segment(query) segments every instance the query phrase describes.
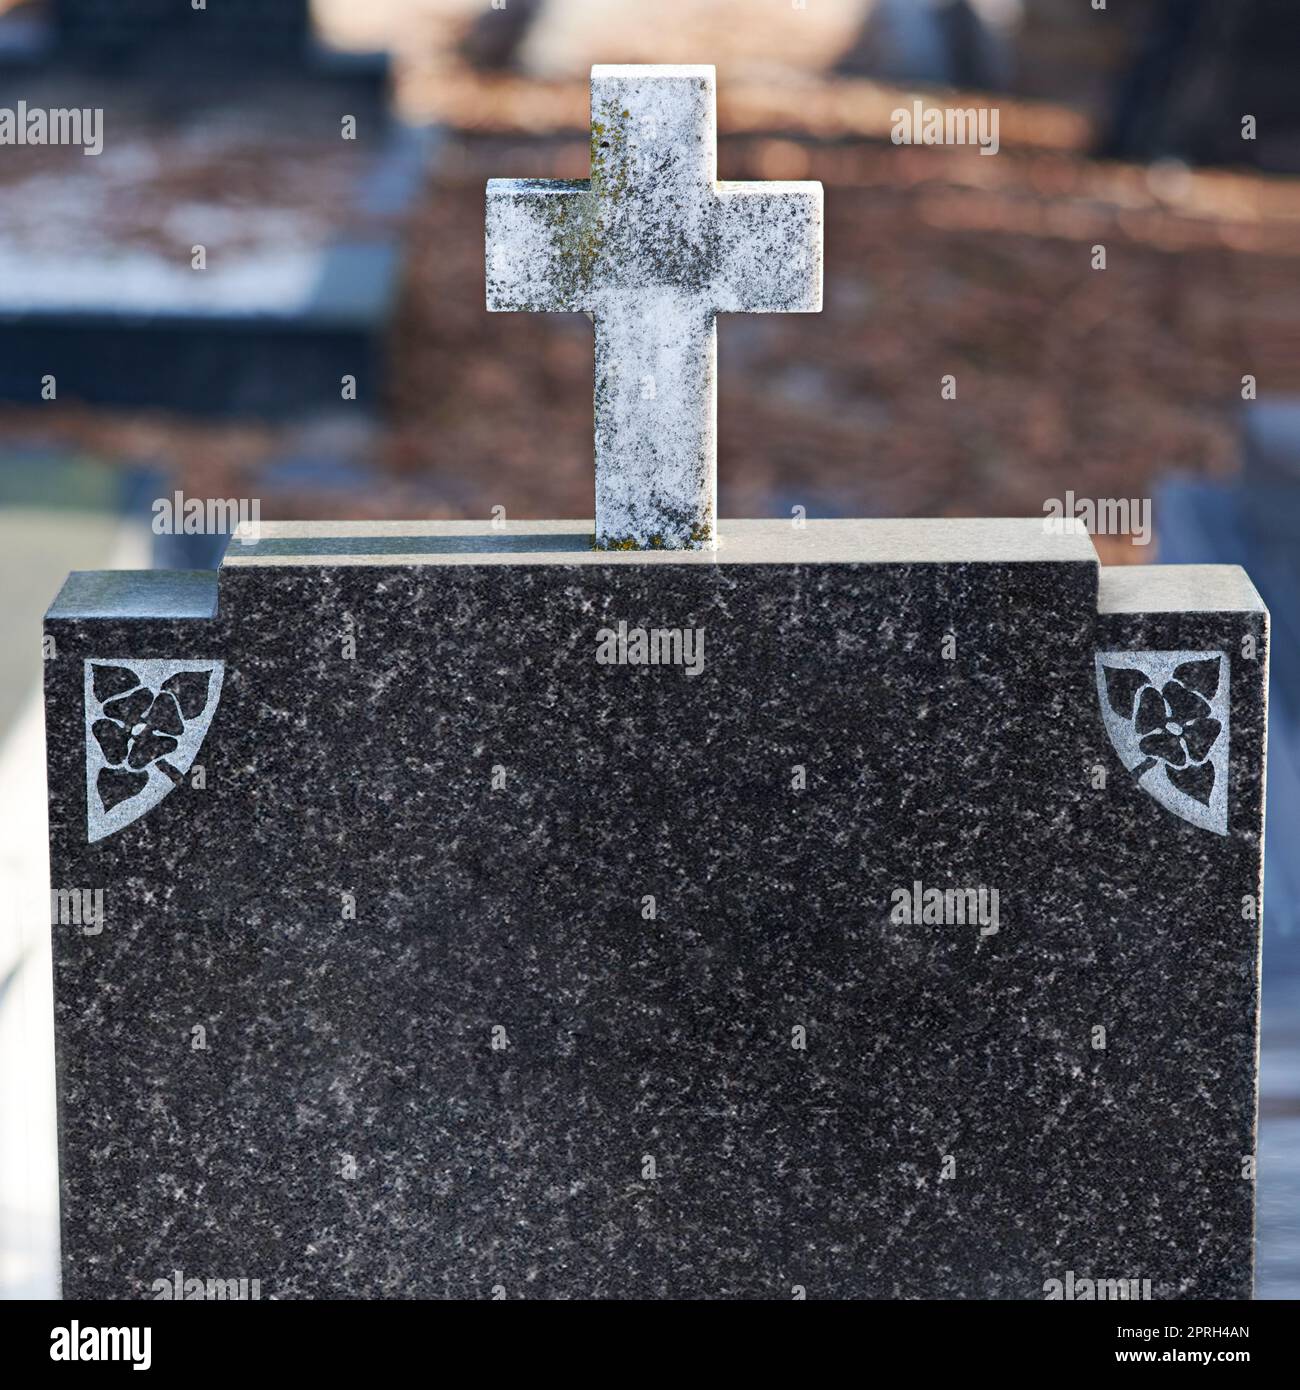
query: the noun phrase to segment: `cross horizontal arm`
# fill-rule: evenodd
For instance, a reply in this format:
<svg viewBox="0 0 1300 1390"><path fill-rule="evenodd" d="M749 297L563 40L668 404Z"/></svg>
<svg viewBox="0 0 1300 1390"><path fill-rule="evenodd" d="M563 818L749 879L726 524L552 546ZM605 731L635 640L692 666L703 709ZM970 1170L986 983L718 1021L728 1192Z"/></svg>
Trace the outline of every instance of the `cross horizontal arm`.
<svg viewBox="0 0 1300 1390"><path fill-rule="evenodd" d="M492 311L580 311L592 308L590 288L596 208L588 181L559 181L520 179L491 179L487 187L486 248L487 310Z"/></svg>
<svg viewBox="0 0 1300 1390"><path fill-rule="evenodd" d="M822 307L822 256L823 190L819 182L721 182L715 187L720 210L722 256L715 286L714 308L718 312L819 312Z"/></svg>

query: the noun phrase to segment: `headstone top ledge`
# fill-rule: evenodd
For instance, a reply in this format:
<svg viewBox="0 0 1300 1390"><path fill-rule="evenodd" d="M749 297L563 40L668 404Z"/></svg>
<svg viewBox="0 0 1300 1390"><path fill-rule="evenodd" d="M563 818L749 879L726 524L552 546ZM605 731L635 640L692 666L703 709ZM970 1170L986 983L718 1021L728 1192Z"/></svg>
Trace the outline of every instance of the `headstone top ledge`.
<svg viewBox="0 0 1300 1390"><path fill-rule="evenodd" d="M810 519L799 527L784 519L733 520L725 523L716 548L693 550L602 550L593 548L591 520L512 521L499 530L479 521L263 522L253 540L237 531L225 552L224 570L256 566L437 564L668 565L843 564L1099 563L1087 532L1051 532L1036 518Z"/></svg>
<svg viewBox="0 0 1300 1390"><path fill-rule="evenodd" d="M1103 567L1100 572L1098 611L1105 613L1215 612L1266 612L1264 603L1242 566L1226 564L1187 564L1183 565L1144 565Z"/></svg>
<svg viewBox="0 0 1300 1390"><path fill-rule="evenodd" d="M1082 582L1096 581L1099 614L1218 613L1265 613L1264 603L1242 567L1230 565L1158 565L1102 566L1086 531L1049 531L1037 518L812 519L799 529L782 519L729 521L716 550L604 551L590 547L591 521L515 521L498 531L480 520L263 521L254 539L239 531L232 537L219 571L76 571L71 573L46 613L49 619L210 619L219 615L218 587L223 572L286 568L470 566L542 566L577 567L825 565L954 565L1061 564L1079 567Z"/></svg>

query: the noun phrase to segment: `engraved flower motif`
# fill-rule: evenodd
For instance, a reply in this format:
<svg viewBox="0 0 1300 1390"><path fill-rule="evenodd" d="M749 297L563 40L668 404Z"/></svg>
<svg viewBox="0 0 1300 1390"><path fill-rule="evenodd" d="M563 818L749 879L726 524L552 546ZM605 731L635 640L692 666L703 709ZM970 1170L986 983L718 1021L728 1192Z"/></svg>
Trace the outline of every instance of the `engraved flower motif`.
<svg viewBox="0 0 1300 1390"><path fill-rule="evenodd" d="M104 718L95 722L92 729L109 766L127 765L134 770L142 770L158 759L175 750L184 731L184 723L174 695L170 692L153 692L145 685L134 691L106 702L103 707Z"/></svg>
<svg viewBox="0 0 1300 1390"><path fill-rule="evenodd" d="M1139 693L1133 728L1139 737L1139 748L1145 755L1156 758L1173 768L1179 769L1206 761L1221 731L1221 724L1212 715L1210 704L1201 694L1175 678L1166 682L1159 690L1149 684Z"/></svg>
<svg viewBox="0 0 1300 1390"><path fill-rule="evenodd" d="M1154 764L1163 764L1169 783L1185 795L1208 806L1216 784L1216 769L1210 758L1223 730L1220 721L1214 714L1210 701L1217 696L1221 678L1220 658L1216 656L1177 664L1169 679L1158 685L1138 667L1103 666L1108 702L1116 715L1131 722L1138 750L1148 761L1137 769L1139 776Z"/></svg>
<svg viewBox="0 0 1300 1390"><path fill-rule="evenodd" d="M1227 835L1229 791L1230 659L1227 652L1151 650L1098 652L1095 661L1102 720L1111 743L1140 788L1174 814L1197 827L1222 835Z"/></svg>
<svg viewBox="0 0 1300 1390"><path fill-rule="evenodd" d="M97 665L93 667L93 691L101 707L101 716L90 727L106 763L97 777L97 789L106 810L138 793L147 783L149 766L157 764L174 782L182 774L165 759L178 748L187 721L200 715L207 704L210 671L182 671L170 677L156 690L141 682L137 674L125 666Z"/></svg>

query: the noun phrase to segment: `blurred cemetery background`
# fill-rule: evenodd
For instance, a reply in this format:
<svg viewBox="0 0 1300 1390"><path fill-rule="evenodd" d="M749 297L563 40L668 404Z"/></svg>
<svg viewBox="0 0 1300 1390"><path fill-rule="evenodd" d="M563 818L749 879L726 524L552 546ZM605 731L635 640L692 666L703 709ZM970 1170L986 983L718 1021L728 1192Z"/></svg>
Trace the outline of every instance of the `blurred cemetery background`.
<svg viewBox="0 0 1300 1390"><path fill-rule="evenodd" d="M1246 565L1274 614L1259 1259L1260 1296L1300 1296L1300 275L1300 11L1280 0L880 0L507 0L213 0L198 13L184 0L0 0L0 105L104 107L104 149L0 145L0 948L0 1295L53 1296L57 1280L39 619L69 568L215 565L224 537L153 535L151 503L161 497L257 499L263 518L362 517L583 517L591 515L591 332L582 316L486 315L483 302L483 182L490 176L586 177L587 73L592 62L713 62L718 70L721 178L822 180L826 187L826 308L822 316L733 316L720 323L720 515L788 516L1041 515L1048 498L1152 499L1153 536L1097 536L1105 562L1232 561ZM997 107L1000 148L894 146L891 113L920 95L933 105ZM957 375L957 400L939 397L945 373Z"/></svg>

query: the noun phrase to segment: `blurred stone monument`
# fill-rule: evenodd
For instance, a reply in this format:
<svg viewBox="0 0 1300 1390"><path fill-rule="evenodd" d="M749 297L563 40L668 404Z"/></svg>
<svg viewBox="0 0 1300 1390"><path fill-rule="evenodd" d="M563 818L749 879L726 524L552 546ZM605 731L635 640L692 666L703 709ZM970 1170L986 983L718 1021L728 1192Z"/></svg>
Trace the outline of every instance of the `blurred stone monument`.
<svg viewBox="0 0 1300 1390"><path fill-rule="evenodd" d="M314 36L309 0L218 0L197 9L187 0L54 0L44 23L15 28L19 40L0 46L0 80L5 76L5 63L19 72L70 70L113 77L130 75L159 85L171 99L195 104L242 86L302 81L333 89L370 115L384 110L388 69L385 53L350 53L321 45Z"/></svg>
<svg viewBox="0 0 1300 1390"><path fill-rule="evenodd" d="M313 37L307 0L227 0L195 10L186 0L56 0L45 29L0 62L0 93L22 98L28 108L76 108L97 115L100 148L12 149L0 236L0 313L10 330L0 336L0 399L24 402L55 399L103 406L158 407L197 415L287 418L347 401L355 414L375 408L385 383L387 334L400 266L403 215L421 184L432 146L429 134L389 118L386 55L328 50Z"/></svg>

